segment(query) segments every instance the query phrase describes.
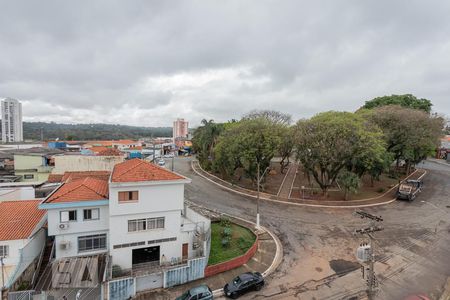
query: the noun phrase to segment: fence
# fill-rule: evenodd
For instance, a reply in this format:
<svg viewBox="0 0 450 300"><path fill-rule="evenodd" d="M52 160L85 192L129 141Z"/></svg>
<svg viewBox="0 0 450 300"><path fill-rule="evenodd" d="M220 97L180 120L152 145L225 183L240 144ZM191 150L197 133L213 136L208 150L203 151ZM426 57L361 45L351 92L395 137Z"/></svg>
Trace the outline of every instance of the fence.
<svg viewBox="0 0 450 300"><path fill-rule="evenodd" d="M136 279L132 277L127 277L129 278L125 278L109 281L108 284L108 299L111 300L122 300L127 299L131 297L134 297L136 293Z"/></svg>
<svg viewBox="0 0 450 300"><path fill-rule="evenodd" d="M27 291L9 292L8 295L8 300L32 300L35 292L34 290L27 290Z"/></svg>
<svg viewBox="0 0 450 300"><path fill-rule="evenodd" d="M165 288L186 283L187 282L202 278L204 277L204 271L207 264L207 258L205 257L198 258L189 260L187 266L171 269L164 271L164 276L163 287Z"/></svg>

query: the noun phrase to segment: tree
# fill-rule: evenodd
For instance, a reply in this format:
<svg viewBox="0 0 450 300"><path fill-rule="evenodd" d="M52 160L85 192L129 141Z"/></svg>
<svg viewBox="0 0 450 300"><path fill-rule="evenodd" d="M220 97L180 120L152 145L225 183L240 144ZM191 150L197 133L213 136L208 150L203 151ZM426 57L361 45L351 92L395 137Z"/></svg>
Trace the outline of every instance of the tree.
<svg viewBox="0 0 450 300"><path fill-rule="evenodd" d="M283 113L278 111L272 110L254 110L244 115L242 119L245 120L249 120L262 118L265 119L274 125L279 125L288 126L292 123L292 119L291 115Z"/></svg>
<svg viewBox="0 0 450 300"><path fill-rule="evenodd" d="M257 164L259 164L261 173L269 166L271 160L275 154L279 139L271 127L271 124L265 118L258 118L256 119L245 119L233 124L226 126L224 132L220 137L214 151L215 155L214 164L215 169L220 171L225 175L229 177L233 175L237 168L242 167L248 176L255 182L257 175Z"/></svg>
<svg viewBox="0 0 450 300"><path fill-rule="evenodd" d="M283 113L278 111L272 110L254 110L249 113L243 116L243 120L248 120L263 119L267 120L270 124L275 135L279 137L279 142L277 146L277 154L281 157L280 164L281 173L283 173L289 164L289 159L292 153L293 149L294 143L292 135L292 130L290 126L292 121L291 115Z"/></svg>
<svg viewBox="0 0 450 300"><path fill-rule="evenodd" d="M433 155L439 144L440 138L442 137L444 124L442 118L428 114L424 111L397 106L385 106L374 109L371 115L371 120L382 129L387 146L387 151L391 153L396 162L398 168L400 160L404 160L406 165L406 172L409 173L411 165L417 164L428 156Z"/></svg>
<svg viewBox="0 0 450 300"><path fill-rule="evenodd" d="M221 133L225 125L216 123L212 120L207 121L205 118L201 122L203 126L198 127L194 132L193 139L192 138L193 145L193 149L196 153L200 163L204 168L209 169L212 160L214 155L214 148Z"/></svg>
<svg viewBox="0 0 450 300"><path fill-rule="evenodd" d="M338 178L338 182L340 185L344 190L345 196L345 200L348 200L348 196L349 192L354 193L356 193L358 189L360 186L360 177L356 174L345 169L339 173Z"/></svg>
<svg viewBox="0 0 450 300"><path fill-rule="evenodd" d="M304 168L311 174L322 190L324 195L327 196L328 189L335 181L338 175L344 167L351 165L352 159L361 153L365 153L365 156L378 155L378 151L383 148L383 143L381 131L364 120L361 115L347 112L337 112L332 111L321 113L308 120L302 120L297 123L295 127L295 148L297 159L302 163Z"/></svg>
<svg viewBox="0 0 450 300"><path fill-rule="evenodd" d="M415 109L422 110L428 113L431 113L432 104L430 100L422 98L420 99L416 98L413 94L405 94L403 95L395 95L378 97L364 103L366 104L361 108L370 109L390 105L398 105L403 107Z"/></svg>

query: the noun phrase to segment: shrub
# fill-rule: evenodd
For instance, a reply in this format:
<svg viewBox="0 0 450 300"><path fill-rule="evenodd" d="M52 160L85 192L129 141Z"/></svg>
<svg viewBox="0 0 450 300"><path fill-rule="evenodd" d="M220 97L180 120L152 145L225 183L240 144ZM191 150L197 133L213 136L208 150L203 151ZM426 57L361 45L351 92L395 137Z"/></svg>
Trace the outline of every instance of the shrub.
<svg viewBox="0 0 450 300"><path fill-rule="evenodd" d="M230 237L224 237L221 241L221 242L223 248L228 248L230 245L230 241L231 241Z"/></svg>
<svg viewBox="0 0 450 300"><path fill-rule="evenodd" d="M222 216L220 220L220 226L223 227L230 227L231 225L230 219L228 217Z"/></svg>
<svg viewBox="0 0 450 300"><path fill-rule="evenodd" d="M243 238L244 237L240 237L238 240L238 244L240 249L243 250L250 248L252 246L252 242Z"/></svg>
<svg viewBox="0 0 450 300"><path fill-rule="evenodd" d="M222 236L225 237L231 237L232 233L232 231L231 227L224 227L223 229Z"/></svg>

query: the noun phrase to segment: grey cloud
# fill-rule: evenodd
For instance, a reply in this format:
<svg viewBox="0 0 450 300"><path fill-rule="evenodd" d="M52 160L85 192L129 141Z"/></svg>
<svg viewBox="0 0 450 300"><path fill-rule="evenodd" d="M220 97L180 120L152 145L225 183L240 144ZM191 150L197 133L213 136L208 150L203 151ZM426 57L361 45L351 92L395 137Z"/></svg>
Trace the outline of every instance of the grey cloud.
<svg viewBox="0 0 450 300"><path fill-rule="evenodd" d="M366 100L381 95L396 93L412 93L432 100L436 111L450 115L450 105L447 99L450 64L450 18L450 4L442 1L345 1L262 1L248 2L236 1L105 1L91 2L42 1L23 3L15 1L2 1L0 24L0 97L13 97L26 101L23 117L27 120L49 120L69 122L104 122L151 126L170 125L175 117L186 117L194 126L203 118L212 118L221 121L239 117L249 110L256 108L279 109L290 113L296 118L305 117L328 109L355 110ZM159 78L158 85L149 87L145 84Z"/></svg>

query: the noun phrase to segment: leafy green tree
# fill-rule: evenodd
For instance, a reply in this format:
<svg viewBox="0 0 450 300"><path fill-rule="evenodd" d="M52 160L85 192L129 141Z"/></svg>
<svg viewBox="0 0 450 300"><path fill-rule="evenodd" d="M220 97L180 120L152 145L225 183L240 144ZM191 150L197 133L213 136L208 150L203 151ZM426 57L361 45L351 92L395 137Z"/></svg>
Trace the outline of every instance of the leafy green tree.
<svg viewBox="0 0 450 300"><path fill-rule="evenodd" d="M201 165L206 169L210 169L211 162L214 158L214 148L220 135L224 128L223 124L216 123L212 120L207 121L205 118L201 122L203 126L198 127L194 132L192 141L193 143L193 150L197 153L197 157Z"/></svg>
<svg viewBox="0 0 450 300"><path fill-rule="evenodd" d="M297 158L302 164L306 171L311 174L322 190L324 195L327 196L328 189L335 181L339 173L347 166L351 165L354 158L364 152L364 157L379 156L378 152L384 150L381 131L365 120L361 115L347 112L337 112L332 111L321 113L308 120L301 120L296 124L295 131L295 139L296 137L295 149Z"/></svg>
<svg viewBox="0 0 450 300"><path fill-rule="evenodd" d="M368 109L372 109L378 107L390 105L398 105L404 107L415 109L422 110L428 113L431 113L432 104L430 100L422 98L420 99L416 98L413 94L405 94L403 95L395 95L378 97L371 100L365 102L365 104L362 108Z"/></svg>
<svg viewBox="0 0 450 300"><path fill-rule="evenodd" d="M433 155L438 146L443 133L443 118L428 114L424 111L397 106L385 106L375 109L371 115L371 119L383 130L384 136L387 146L387 151L391 153L398 167L400 160L404 160L406 164L406 172L409 173L411 166L418 163L430 155Z"/></svg>
<svg viewBox="0 0 450 300"><path fill-rule="evenodd" d="M279 138L272 129L270 122L263 118L245 119L235 123L227 125L222 135L219 137L218 142L214 150L215 157L214 162L214 168L223 174L229 177L234 175L237 168L242 167L249 178L255 182L257 175L257 164L259 164L261 173L269 166L271 160L275 154L277 145L279 144Z"/></svg>
<svg viewBox="0 0 450 300"><path fill-rule="evenodd" d="M346 201L348 198L349 193L356 193L360 186L360 177L356 174L345 169L339 173L338 178L337 180L339 184L344 190L345 196L344 195Z"/></svg>
<svg viewBox="0 0 450 300"><path fill-rule="evenodd" d="M291 115L277 111L273 110L254 110L247 114L243 116L243 120L247 120L264 119L269 122L274 133L279 139L278 140L279 142L277 146L277 155L281 156L280 165L281 173L283 173L286 169L289 164L289 159L292 154L293 150L294 142L292 134L292 126L291 128L292 119Z"/></svg>

